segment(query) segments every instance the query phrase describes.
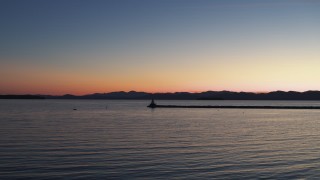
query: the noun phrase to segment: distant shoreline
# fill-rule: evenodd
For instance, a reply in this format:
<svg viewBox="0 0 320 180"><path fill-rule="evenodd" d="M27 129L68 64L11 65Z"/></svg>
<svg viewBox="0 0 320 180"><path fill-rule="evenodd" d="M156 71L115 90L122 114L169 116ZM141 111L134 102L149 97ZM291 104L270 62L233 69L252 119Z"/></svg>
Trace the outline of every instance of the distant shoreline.
<svg viewBox="0 0 320 180"><path fill-rule="evenodd" d="M103 93L97 93L85 95L74 95L68 94L60 96L48 95L29 95L31 94L23 95L13 95L15 94L0 95L0 99L82 99L121 100L148 100L152 99L161 100L303 100L307 101L320 100L320 91L307 91L303 92L289 91L288 92L282 91L275 91L267 93L238 92L226 91L210 91L195 93L184 92L164 93L153 93L130 91L128 92L120 91L119 92Z"/></svg>
<svg viewBox="0 0 320 180"><path fill-rule="evenodd" d="M0 99L46 99L46 98L42 96L30 95L0 95Z"/></svg>

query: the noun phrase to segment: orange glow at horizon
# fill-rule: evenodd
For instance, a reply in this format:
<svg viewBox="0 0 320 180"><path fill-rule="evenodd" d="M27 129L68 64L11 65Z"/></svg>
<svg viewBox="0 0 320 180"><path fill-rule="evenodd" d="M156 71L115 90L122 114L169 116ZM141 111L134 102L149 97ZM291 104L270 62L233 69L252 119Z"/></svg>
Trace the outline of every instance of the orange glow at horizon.
<svg viewBox="0 0 320 180"><path fill-rule="evenodd" d="M168 64L164 63L160 64L146 63L144 67L136 66L124 67L117 71L101 63L100 68L92 67L47 67L37 66L39 67L25 65L21 66L11 64L1 67L1 77L0 81L1 85L0 94L41 94L58 95L69 94L80 95L96 93L104 93L118 91L140 91L153 93L162 92L188 92L219 91L226 90L230 91L265 92L280 90L288 91L291 90L298 91L315 90L320 89L319 85L315 84L320 74L317 70L320 65L319 61L312 61L308 63L301 61L297 61L291 64L286 61L277 61L277 58L273 61L261 61L253 62L245 59L231 66L230 64L217 64L210 61L211 57L194 57L188 58L182 55L178 58L188 60L184 63L178 62ZM197 63L196 59L202 58L202 64Z"/></svg>

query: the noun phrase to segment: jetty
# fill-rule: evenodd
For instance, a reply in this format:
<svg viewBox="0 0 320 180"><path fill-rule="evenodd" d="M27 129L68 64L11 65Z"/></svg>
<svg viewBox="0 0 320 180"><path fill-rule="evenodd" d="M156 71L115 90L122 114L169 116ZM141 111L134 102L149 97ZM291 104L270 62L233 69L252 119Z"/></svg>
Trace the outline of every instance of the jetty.
<svg viewBox="0 0 320 180"><path fill-rule="evenodd" d="M153 98L151 102L147 107L152 108L206 108L225 109L320 109L320 106L231 106L221 105L223 106L217 105L212 106L210 105L206 105L202 106L198 105L157 105L154 100Z"/></svg>

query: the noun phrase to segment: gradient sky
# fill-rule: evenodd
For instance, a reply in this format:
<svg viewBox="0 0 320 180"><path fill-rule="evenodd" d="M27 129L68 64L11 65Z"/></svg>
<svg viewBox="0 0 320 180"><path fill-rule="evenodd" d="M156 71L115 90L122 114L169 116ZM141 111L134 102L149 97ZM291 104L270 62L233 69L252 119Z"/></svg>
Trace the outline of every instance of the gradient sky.
<svg viewBox="0 0 320 180"><path fill-rule="evenodd" d="M0 94L50 94L59 95L69 93L78 95L98 92L125 91L132 90L154 92L225 90L262 92L277 90L320 90L320 1L312 0L235 0L158 0L132 1L116 0L112 1L98 0L0 0Z"/></svg>

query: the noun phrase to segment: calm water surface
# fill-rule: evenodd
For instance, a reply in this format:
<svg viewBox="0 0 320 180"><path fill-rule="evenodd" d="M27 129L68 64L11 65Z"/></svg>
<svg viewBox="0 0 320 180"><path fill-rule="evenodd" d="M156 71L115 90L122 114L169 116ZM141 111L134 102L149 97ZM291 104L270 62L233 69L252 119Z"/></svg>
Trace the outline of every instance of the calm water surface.
<svg viewBox="0 0 320 180"><path fill-rule="evenodd" d="M241 179L260 178L283 179L318 179L320 175L320 110L282 110L218 109L152 109L145 108L149 101L101 100L0 100L0 179L32 178L37 179L55 179L59 178L72 179L209 179ZM320 105L320 101L160 101L156 102L161 104L202 105ZM79 110L73 112L74 107Z"/></svg>

